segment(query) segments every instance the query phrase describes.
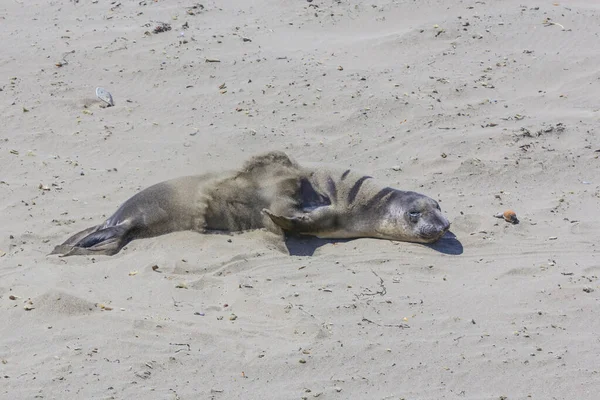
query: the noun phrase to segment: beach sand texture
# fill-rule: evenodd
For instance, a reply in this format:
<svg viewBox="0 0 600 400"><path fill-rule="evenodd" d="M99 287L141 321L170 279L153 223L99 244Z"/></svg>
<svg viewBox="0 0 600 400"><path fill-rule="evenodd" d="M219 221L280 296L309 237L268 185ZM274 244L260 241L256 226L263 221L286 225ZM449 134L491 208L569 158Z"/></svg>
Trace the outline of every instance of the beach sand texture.
<svg viewBox="0 0 600 400"><path fill-rule="evenodd" d="M6 0L0 3L0 222L0 399L597 399L600 388L600 4L589 1L330 0L178 1ZM368 239L331 243L308 239L289 241L289 256L263 231L228 236L181 232L133 242L114 257L59 257L46 255L73 233L100 222L141 188L178 176L238 168L249 157L268 150L283 150L303 165L323 163L364 172L393 187L421 192L439 201L456 237L433 246ZM106 107L94 94L98 86L112 93L115 107ZM493 215L513 208L521 222L515 226Z"/></svg>

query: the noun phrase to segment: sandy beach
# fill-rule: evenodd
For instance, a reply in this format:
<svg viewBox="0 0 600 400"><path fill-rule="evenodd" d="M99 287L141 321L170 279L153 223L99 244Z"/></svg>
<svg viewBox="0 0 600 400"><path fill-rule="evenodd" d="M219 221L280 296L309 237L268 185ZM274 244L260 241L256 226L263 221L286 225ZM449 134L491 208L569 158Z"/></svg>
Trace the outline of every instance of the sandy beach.
<svg viewBox="0 0 600 400"><path fill-rule="evenodd" d="M0 5L0 316L0 399L482 399L497 400L598 399L600 378L600 3L590 1L354 0L206 1L4 0ZM420 192L436 199L452 224L451 233L433 246L368 238L331 243L309 238L289 240L286 253L263 230L220 236L183 232L134 241L115 256L48 256L52 249L74 233L104 220L137 191L168 178L239 168L251 155L281 149L303 165L325 164L367 173L388 186ZM512 208L521 222L514 225L493 216ZM113 94L113 108L95 96L97 86Z"/></svg>

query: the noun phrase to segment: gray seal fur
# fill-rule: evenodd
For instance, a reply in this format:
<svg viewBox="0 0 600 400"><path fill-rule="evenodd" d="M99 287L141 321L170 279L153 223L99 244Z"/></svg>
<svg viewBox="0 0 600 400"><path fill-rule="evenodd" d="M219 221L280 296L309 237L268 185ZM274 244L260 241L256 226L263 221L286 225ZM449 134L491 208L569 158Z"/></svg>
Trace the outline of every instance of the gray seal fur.
<svg viewBox="0 0 600 400"><path fill-rule="evenodd" d="M219 231L233 232L263 228L279 234L296 234L335 239L368 237L411 242L432 243L442 237L451 225L442 214L438 203L427 196L409 191L403 191L379 185L369 176L357 174L349 170L340 171L323 168L303 168L282 152L275 151L253 157L238 171L219 174L207 174L177 178L156 184L138 193L123 203L114 214L102 223L77 233L55 248L51 254L72 255L98 254L114 255L133 239L153 237L177 231L190 230L205 233Z"/></svg>

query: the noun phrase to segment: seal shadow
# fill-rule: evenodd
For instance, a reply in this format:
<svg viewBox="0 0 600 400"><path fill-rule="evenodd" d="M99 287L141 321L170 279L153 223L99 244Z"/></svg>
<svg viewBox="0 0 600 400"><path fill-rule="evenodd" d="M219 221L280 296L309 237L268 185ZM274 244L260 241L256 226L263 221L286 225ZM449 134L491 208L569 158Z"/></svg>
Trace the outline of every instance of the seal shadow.
<svg viewBox="0 0 600 400"><path fill-rule="evenodd" d="M315 251L320 247L327 244L346 243L357 239L323 239L311 236L291 235L286 235L285 240L285 245L290 255L295 256L313 256ZM453 255L459 255L463 253L463 246L456 236L452 232L448 232L439 240L432 244L425 244L423 245L444 254Z"/></svg>
<svg viewBox="0 0 600 400"><path fill-rule="evenodd" d="M315 251L320 247L327 244L345 243L355 239L323 239L311 236L290 235L286 235L285 240L285 244L290 256L313 256Z"/></svg>
<svg viewBox="0 0 600 400"><path fill-rule="evenodd" d="M441 239L434 243L424 245L443 254L454 255L459 255L463 253L463 248L462 244L458 239L453 233L448 231Z"/></svg>

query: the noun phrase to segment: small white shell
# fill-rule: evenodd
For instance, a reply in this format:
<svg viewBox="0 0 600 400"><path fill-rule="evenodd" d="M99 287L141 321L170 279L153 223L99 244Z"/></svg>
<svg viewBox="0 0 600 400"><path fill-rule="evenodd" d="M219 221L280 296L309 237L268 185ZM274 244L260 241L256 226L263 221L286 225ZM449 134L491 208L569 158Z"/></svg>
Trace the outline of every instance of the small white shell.
<svg viewBox="0 0 600 400"><path fill-rule="evenodd" d="M108 91L103 88L97 86L96 91L96 96L101 100L105 102L110 106L114 106L114 104L112 96Z"/></svg>

